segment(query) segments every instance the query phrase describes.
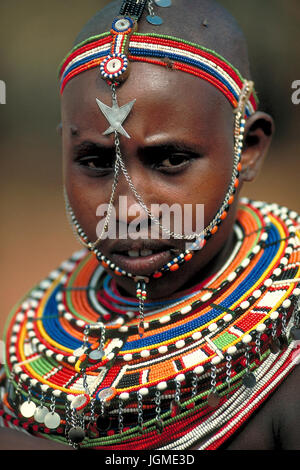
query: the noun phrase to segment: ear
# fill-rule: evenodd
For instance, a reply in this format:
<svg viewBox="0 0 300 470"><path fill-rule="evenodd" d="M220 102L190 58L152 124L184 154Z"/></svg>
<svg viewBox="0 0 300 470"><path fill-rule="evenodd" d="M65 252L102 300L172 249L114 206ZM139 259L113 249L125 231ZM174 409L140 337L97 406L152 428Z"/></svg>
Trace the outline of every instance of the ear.
<svg viewBox="0 0 300 470"><path fill-rule="evenodd" d="M252 181L258 173L271 143L272 138L274 131L274 122L271 116L262 112L256 112L246 120L244 144L241 161L242 164L241 177L244 181Z"/></svg>

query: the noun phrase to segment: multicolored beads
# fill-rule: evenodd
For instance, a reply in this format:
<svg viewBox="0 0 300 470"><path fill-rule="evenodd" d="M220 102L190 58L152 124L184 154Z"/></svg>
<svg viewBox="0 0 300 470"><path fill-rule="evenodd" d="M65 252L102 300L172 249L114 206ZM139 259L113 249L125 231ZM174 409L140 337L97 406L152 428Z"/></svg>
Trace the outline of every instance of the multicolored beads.
<svg viewBox="0 0 300 470"><path fill-rule="evenodd" d="M53 439L85 448L117 449L132 448L133 444L141 448L187 448L202 436L204 448L218 447L256 408L256 403L264 400L268 391L276 387L293 368L293 347L300 330L300 315L297 309L300 296L300 219L294 212L278 206L244 200L235 230L237 242L232 254L219 272L185 297L165 306L147 310L147 298L145 302L144 323L145 333L141 338L138 329L138 319L124 299L124 314L120 313L115 302L101 304L103 296L97 298L97 289L106 273L93 255L83 251L75 255L42 281L12 313L6 332L6 385L4 405L0 412L3 423L20 426L38 436L46 433ZM92 353L104 350L104 355L94 358ZM82 348L81 355L74 355L78 348ZM230 424L233 419L236 424L234 430ZM122 299L119 295L118 300L121 307ZM219 434L224 427L226 434ZM142 285L140 296L144 296Z"/></svg>

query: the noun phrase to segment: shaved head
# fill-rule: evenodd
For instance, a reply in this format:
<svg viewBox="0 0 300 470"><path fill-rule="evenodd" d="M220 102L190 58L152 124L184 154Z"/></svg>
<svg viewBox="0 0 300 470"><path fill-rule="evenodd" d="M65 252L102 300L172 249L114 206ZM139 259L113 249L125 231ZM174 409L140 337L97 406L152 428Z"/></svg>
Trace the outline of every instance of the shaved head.
<svg viewBox="0 0 300 470"><path fill-rule="evenodd" d="M154 26L148 23L144 13L139 23L138 30L142 33L153 33L171 35L200 45L213 50L221 55L240 71L244 78L250 79L250 71L247 46L244 35L236 21L226 9L213 0L173 0L171 8L162 8L156 7L156 12L161 16L164 21L161 26ZM75 39L75 46L88 38L110 30L113 18L118 15L122 1L117 0L110 3L90 19Z"/></svg>

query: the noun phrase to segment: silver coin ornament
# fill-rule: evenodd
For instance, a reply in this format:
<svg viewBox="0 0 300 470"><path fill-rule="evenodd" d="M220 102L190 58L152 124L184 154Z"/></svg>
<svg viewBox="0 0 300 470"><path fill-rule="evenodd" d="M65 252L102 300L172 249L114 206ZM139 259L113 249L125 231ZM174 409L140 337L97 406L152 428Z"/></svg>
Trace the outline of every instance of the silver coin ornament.
<svg viewBox="0 0 300 470"><path fill-rule="evenodd" d="M170 7L172 5L172 1L170 0L154 0L155 4L160 7Z"/></svg>
<svg viewBox="0 0 300 470"><path fill-rule="evenodd" d="M23 403L22 404L20 407L20 411L23 417L28 418L29 418L33 417L36 410L36 406L34 402L32 401L27 401Z"/></svg>
<svg viewBox="0 0 300 470"><path fill-rule="evenodd" d="M47 407L43 406L39 406L36 410L34 414L34 418L37 423L44 423L45 418L49 411Z"/></svg>
<svg viewBox="0 0 300 470"><path fill-rule="evenodd" d="M85 430L77 426L72 428L71 428L68 434L69 439L73 442L77 444L78 444L83 441L85 437Z"/></svg>
<svg viewBox="0 0 300 470"><path fill-rule="evenodd" d="M93 361L97 361L101 360L104 356L105 355L103 351L98 349L94 350L89 353L89 359L91 359Z"/></svg>
<svg viewBox="0 0 300 470"><path fill-rule="evenodd" d="M252 373L246 373L243 378L243 384L246 388L250 388L250 389L255 387L256 383L256 379L254 374Z"/></svg>
<svg viewBox="0 0 300 470"><path fill-rule="evenodd" d="M61 419L60 421L60 416L58 413L54 412L48 412L45 417L44 422L45 426L50 429L55 429L60 425Z"/></svg>
<svg viewBox="0 0 300 470"><path fill-rule="evenodd" d="M101 401L105 401L112 397L114 394L114 390L109 387L108 387L99 391L97 395L97 399Z"/></svg>
<svg viewBox="0 0 300 470"><path fill-rule="evenodd" d="M162 18L156 15L148 15L146 18L147 22L153 25L157 25L157 26L162 24L163 22Z"/></svg>

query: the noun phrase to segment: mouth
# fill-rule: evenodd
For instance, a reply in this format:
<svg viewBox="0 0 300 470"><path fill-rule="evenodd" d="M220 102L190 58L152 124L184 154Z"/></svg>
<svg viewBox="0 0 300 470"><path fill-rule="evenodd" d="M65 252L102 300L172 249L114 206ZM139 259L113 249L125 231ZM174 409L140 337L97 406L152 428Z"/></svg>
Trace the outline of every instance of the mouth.
<svg viewBox="0 0 300 470"><path fill-rule="evenodd" d="M171 261L174 257L180 253L180 250L170 246L155 244L150 247L146 245L140 246L135 246L120 248L116 248L109 256L110 260L122 269L133 274L148 276L158 270Z"/></svg>

